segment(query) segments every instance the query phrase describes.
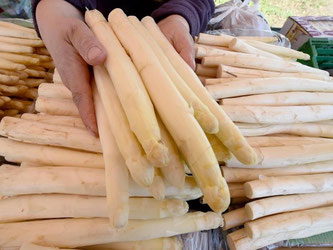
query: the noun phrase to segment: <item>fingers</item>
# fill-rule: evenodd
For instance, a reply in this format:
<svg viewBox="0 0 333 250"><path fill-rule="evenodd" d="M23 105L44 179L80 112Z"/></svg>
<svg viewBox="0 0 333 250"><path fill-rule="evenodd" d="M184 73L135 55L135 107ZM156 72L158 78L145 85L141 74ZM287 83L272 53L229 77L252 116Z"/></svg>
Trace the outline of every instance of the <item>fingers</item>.
<svg viewBox="0 0 333 250"><path fill-rule="evenodd" d="M157 23L163 33L173 46L180 55L190 67L194 70L195 68L194 43L194 42L189 32L189 26L186 20L182 16L176 15L172 15Z"/></svg>
<svg viewBox="0 0 333 250"><path fill-rule="evenodd" d="M98 133L94 107L92 93L90 85L91 80L88 66L85 61L71 45L66 44L66 46L62 46L62 51L66 56L66 60L57 60L59 63L56 62L57 68L62 78L64 83L71 91L73 96L73 100L77 106L81 117L88 130L97 136Z"/></svg>
<svg viewBox="0 0 333 250"><path fill-rule="evenodd" d="M82 14L76 8L65 1L59 0L43 0L38 6L36 14L40 32L43 39L54 60L55 64L64 83L71 91L73 95L73 99L77 106L82 119L88 130L97 135L97 127L93 102L92 94L90 86L90 73L87 63L93 65L102 63L106 57L104 49L94 37L83 21ZM56 11L48 11L51 9Z"/></svg>
<svg viewBox="0 0 333 250"><path fill-rule="evenodd" d="M92 32L84 22L78 20L72 24L71 28L68 35L70 41L84 60L90 65L92 66L101 64L105 61L106 57L106 52L104 48L96 38Z"/></svg>

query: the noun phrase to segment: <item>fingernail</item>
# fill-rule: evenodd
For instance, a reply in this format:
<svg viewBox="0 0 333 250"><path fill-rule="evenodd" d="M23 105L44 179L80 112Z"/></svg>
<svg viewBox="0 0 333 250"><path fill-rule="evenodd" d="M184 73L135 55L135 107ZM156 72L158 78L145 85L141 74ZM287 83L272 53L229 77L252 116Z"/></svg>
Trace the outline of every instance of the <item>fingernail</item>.
<svg viewBox="0 0 333 250"><path fill-rule="evenodd" d="M96 46L91 48L90 49L88 52L88 60L93 60L99 56L102 52L101 49Z"/></svg>

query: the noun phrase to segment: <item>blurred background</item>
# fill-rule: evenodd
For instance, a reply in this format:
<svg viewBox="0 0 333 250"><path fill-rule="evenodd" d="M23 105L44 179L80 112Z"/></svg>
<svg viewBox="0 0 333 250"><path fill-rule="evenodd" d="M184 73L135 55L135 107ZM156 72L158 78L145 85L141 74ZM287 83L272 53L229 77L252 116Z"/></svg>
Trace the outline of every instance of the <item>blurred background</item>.
<svg viewBox="0 0 333 250"><path fill-rule="evenodd" d="M289 16L326 16L332 15L333 9L333 0L261 0L261 6L260 10L261 10L271 26L272 27L282 27L284 23ZM229 0L215 0L216 5L218 5L226 2Z"/></svg>

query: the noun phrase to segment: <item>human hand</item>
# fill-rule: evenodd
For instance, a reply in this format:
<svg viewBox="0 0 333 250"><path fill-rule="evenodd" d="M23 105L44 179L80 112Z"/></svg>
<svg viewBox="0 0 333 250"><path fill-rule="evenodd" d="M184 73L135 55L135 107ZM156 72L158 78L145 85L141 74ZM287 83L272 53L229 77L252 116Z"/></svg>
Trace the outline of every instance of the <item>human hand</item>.
<svg viewBox="0 0 333 250"><path fill-rule="evenodd" d="M190 34L190 28L188 23L185 18L179 15L171 15L164 19L159 22L158 25L161 30L176 50L192 69L195 69L194 48L194 43L193 39Z"/></svg>
<svg viewBox="0 0 333 250"><path fill-rule="evenodd" d="M106 53L104 48L95 37L83 20L83 15L73 6L67 2L62 0L42 0L37 7L36 16L41 36L53 59L64 84L71 90L74 102L77 106L84 123L89 130L96 135L98 133L93 102L92 93L90 85L90 73L88 65L98 65L103 63L106 57Z"/></svg>

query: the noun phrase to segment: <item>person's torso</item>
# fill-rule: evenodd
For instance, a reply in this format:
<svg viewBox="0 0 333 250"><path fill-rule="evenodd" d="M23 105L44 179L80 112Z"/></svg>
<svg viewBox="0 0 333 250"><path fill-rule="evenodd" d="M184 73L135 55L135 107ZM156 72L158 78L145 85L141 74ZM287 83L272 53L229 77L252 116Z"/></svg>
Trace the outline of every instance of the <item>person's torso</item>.
<svg viewBox="0 0 333 250"><path fill-rule="evenodd" d="M97 5L97 9L101 10L104 16L108 17L107 16L111 10L115 8L119 8L123 9L126 14L129 15L134 15L138 17L138 18L142 18L145 16L150 15L153 11L159 7L164 3L168 1L169 0L126 0L128 1L120 0L107 0L109 1L102 0L98 0L96 1Z"/></svg>

